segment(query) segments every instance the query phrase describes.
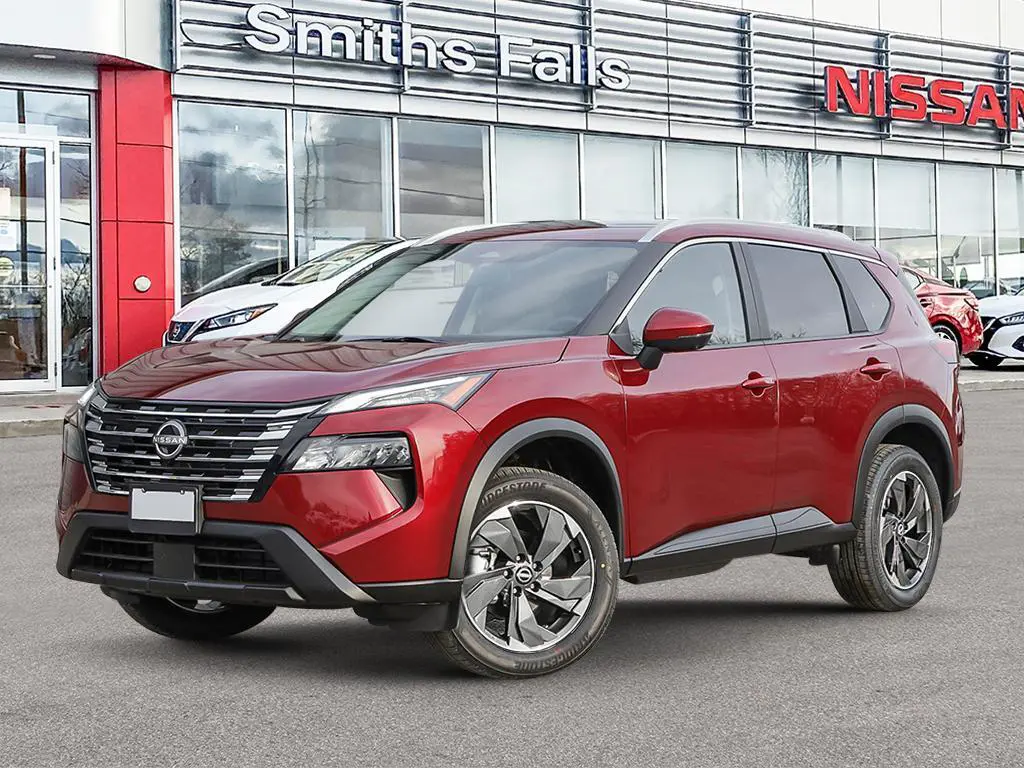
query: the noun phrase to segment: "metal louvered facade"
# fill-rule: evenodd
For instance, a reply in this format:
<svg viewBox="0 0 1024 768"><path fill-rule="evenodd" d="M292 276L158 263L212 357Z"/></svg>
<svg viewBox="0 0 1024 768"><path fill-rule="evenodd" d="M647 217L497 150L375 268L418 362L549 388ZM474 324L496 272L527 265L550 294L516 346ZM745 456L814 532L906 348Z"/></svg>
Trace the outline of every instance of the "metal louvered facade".
<svg viewBox="0 0 1024 768"><path fill-rule="evenodd" d="M213 97L413 116L417 115L641 136L690 138L812 148L849 147L849 141L863 142L860 152L941 157L943 148L998 152L1019 147L1021 138L992 126L960 127L833 114L824 111L824 67L869 68L963 81L967 91L979 83L993 83L1003 95L1013 82L1024 81L1024 52L941 40L676 0L448 0L297 0L277 5L289 15L280 24L292 32L287 51L263 54L244 41L254 30L246 18L254 3L240 0L178 0L176 93L180 96ZM415 50L412 66L345 59L340 37L331 56L322 56L316 31L300 54L296 23L362 28L363 19L399 28L404 22L439 45L456 37L472 44L475 68L469 74L425 67L423 50ZM531 75L529 65L516 61L509 76L499 73L502 39L527 38L535 43L530 52L549 48L571 58L574 45L628 63L629 85L625 89L541 82ZM881 144L930 146L934 149L883 149Z"/></svg>

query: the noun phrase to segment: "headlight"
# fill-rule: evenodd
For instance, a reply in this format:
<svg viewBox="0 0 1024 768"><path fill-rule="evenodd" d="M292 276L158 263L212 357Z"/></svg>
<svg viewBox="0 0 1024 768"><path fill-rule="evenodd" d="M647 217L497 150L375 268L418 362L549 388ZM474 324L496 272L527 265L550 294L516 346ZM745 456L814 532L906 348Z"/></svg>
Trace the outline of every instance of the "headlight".
<svg viewBox="0 0 1024 768"><path fill-rule="evenodd" d="M1009 325L1024 324L1024 312L1023 312L1005 316L999 320L1001 325Z"/></svg>
<svg viewBox="0 0 1024 768"><path fill-rule="evenodd" d="M318 414L322 415L344 413L371 409L409 405L434 403L444 405L455 411L470 398L490 377L491 373L464 375L406 385L369 390L344 396L325 406Z"/></svg>
<svg viewBox="0 0 1024 768"><path fill-rule="evenodd" d="M298 445L284 465L284 472L315 472L335 470L370 469L390 469L409 468L412 464L410 447L406 437L328 436L307 439Z"/></svg>
<svg viewBox="0 0 1024 768"><path fill-rule="evenodd" d="M63 432L63 443L62 447L64 456L69 459L83 464L86 462L84 444L84 439L82 431L71 423L64 423Z"/></svg>
<svg viewBox="0 0 1024 768"><path fill-rule="evenodd" d="M210 319L205 322L201 330L204 331L227 328L245 324L259 317L277 306L272 304L256 307L252 307L218 316Z"/></svg>
<svg viewBox="0 0 1024 768"><path fill-rule="evenodd" d="M91 401L97 393L97 385L95 380L82 394L74 404L70 407L65 416L67 421L79 428L84 427L84 414L86 409Z"/></svg>

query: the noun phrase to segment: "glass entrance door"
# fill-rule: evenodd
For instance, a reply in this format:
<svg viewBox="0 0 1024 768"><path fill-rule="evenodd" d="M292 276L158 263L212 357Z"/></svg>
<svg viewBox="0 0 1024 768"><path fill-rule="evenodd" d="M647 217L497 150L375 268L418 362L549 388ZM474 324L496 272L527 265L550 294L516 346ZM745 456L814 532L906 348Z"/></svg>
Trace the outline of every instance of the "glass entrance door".
<svg viewBox="0 0 1024 768"><path fill-rule="evenodd" d="M55 299L56 253L56 188L55 144L46 140L0 137L0 393L56 389L55 351L58 305Z"/></svg>

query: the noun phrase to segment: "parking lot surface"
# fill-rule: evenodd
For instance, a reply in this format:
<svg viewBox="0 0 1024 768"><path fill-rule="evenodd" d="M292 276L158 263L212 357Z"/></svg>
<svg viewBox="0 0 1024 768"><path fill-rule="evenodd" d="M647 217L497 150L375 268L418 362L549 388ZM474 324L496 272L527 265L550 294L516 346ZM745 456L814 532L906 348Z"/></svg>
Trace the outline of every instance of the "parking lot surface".
<svg viewBox="0 0 1024 768"><path fill-rule="evenodd" d="M1024 766L1024 567L1024 391L969 392L967 480L960 512L945 531L940 568L931 592L915 610L895 615L864 614L848 609L837 596L825 570L794 559L766 557L739 562L708 576L639 587L624 585L610 632L586 659L554 677L507 683L473 678L448 667L420 637L373 628L349 613L280 611L258 629L224 644L203 647L164 640L135 625L96 588L63 580L55 573L52 517L59 469L59 437L0 439L0 514L4 522L0 563L0 766L489 766L910 766Z"/></svg>

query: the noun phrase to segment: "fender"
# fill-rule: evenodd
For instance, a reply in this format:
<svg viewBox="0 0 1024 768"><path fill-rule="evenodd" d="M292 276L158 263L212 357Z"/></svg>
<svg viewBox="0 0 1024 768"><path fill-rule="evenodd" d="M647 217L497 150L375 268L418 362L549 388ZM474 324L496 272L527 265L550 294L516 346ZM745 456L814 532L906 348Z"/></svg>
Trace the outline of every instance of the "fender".
<svg viewBox="0 0 1024 768"><path fill-rule="evenodd" d="M862 454L859 465L853 515L853 523L860 525L856 519L857 511L861 509L864 501L864 490L871 461L875 452L887 434L897 427L909 424L918 424L927 427L942 442L945 467L945 487L941 488L947 507L955 498L952 446L944 425L936 414L924 406L917 404L908 404L895 407L882 415L871 429L862 449Z"/></svg>
<svg viewBox="0 0 1024 768"><path fill-rule="evenodd" d="M449 576L453 579L460 579L464 576L465 559L473 518L488 481L495 471L516 451L524 445L537 439L548 437L568 437L584 444L599 456L613 481L617 519L620 537L625 536L623 504L620 477L612 454L598 434L579 422L557 418L543 418L522 423L501 435L488 449L480 461L471 479L460 510L452 553ZM625 548L620 541L620 550ZM620 559L624 553L620 551Z"/></svg>

